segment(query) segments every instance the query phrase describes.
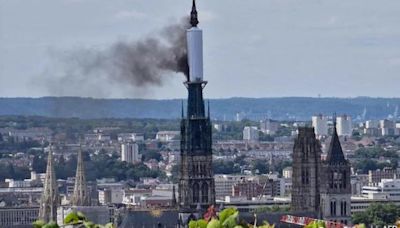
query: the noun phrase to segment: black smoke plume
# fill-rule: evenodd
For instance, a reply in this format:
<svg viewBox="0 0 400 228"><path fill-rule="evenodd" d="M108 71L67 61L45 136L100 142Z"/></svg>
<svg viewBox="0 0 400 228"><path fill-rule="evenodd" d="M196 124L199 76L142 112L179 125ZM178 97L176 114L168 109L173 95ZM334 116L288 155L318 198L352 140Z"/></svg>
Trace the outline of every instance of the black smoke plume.
<svg viewBox="0 0 400 228"><path fill-rule="evenodd" d="M51 72L46 72L47 75L53 75L45 82L53 95L83 95L81 91L75 91L78 89L86 90L84 94L90 94L96 96L107 96L104 90L100 95L96 88L97 84L103 81L142 89L151 86L161 86L171 73L182 73L188 78L189 71L187 55L186 30L189 26L188 19L186 18L177 23L170 25L164 28L156 34L140 40L134 41L119 41L103 49L87 49L83 48L63 53L53 53L53 60L58 60L60 66ZM73 94L70 94L72 90L77 92ZM54 77L57 73L58 77Z"/></svg>

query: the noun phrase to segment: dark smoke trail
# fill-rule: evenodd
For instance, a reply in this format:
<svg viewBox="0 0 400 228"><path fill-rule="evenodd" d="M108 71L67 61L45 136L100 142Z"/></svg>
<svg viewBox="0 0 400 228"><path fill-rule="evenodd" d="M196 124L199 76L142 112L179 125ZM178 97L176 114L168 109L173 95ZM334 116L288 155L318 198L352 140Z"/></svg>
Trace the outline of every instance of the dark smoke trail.
<svg viewBox="0 0 400 228"><path fill-rule="evenodd" d="M107 61L105 70L117 80L128 82L135 86L157 85L161 85L163 81L163 74L169 71L182 73L188 75L187 49L186 42L186 26L183 24L169 26L162 31L161 35L161 39L153 38L149 38L138 42L128 43L120 42L112 46L104 55L102 59Z"/></svg>
<svg viewBox="0 0 400 228"><path fill-rule="evenodd" d="M189 71L187 56L186 31L188 27L188 19L184 18L180 23L167 26L159 32L157 36L151 37L137 41L127 42L120 41L102 50L84 49L76 50L65 54L53 53L53 60L58 59L61 64L60 68L55 69L58 73L59 77L52 77L56 73L47 74L52 76L47 79L46 84L52 94L59 95L66 95L72 91L79 89L85 89L88 94L97 94L93 96L102 96L105 94L99 94L95 87L99 81L107 81L142 89L148 86L161 86L166 79L165 75L173 73L183 73L187 78Z"/></svg>

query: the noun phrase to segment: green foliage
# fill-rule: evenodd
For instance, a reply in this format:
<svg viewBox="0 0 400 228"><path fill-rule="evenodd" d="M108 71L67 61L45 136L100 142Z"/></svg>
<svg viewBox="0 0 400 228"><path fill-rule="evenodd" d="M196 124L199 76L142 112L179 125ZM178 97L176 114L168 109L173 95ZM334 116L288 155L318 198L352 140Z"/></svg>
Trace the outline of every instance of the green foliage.
<svg viewBox="0 0 400 228"><path fill-rule="evenodd" d="M90 228L115 228L112 223L109 223L105 225L97 224L87 220L86 216L82 213L80 212L72 211L65 217L64 222L65 225L79 225L79 227ZM59 226L54 222L50 222L46 224L44 221L40 220L37 221L33 223L33 228L59 228Z"/></svg>
<svg viewBox="0 0 400 228"><path fill-rule="evenodd" d="M239 213L237 210L236 212L225 219L224 222L221 218L222 226L225 228L233 228L237 226L237 218L239 214Z"/></svg>
<svg viewBox="0 0 400 228"><path fill-rule="evenodd" d="M221 222L220 221L216 219L213 219L208 223L207 228L222 228Z"/></svg>
<svg viewBox="0 0 400 228"><path fill-rule="evenodd" d="M325 222L320 220L317 220L313 221L306 225L305 228L325 228L326 226Z"/></svg>
<svg viewBox="0 0 400 228"><path fill-rule="evenodd" d="M238 212L236 208L230 207L225 209L219 213L219 219L223 224L225 220L229 217L233 215Z"/></svg>
<svg viewBox="0 0 400 228"><path fill-rule="evenodd" d="M219 160L215 160L213 163L213 167L215 175L216 174L229 174L240 173L241 170L239 166L237 165L232 161Z"/></svg>
<svg viewBox="0 0 400 228"><path fill-rule="evenodd" d="M209 221L208 225L206 220L202 219L195 221L191 221L189 224L189 228L248 228L252 227L256 228L256 227L243 221L238 222L239 214L238 210L235 208L230 207L223 210L219 213L218 218L214 218ZM268 222L264 222L263 225L257 227L262 228L272 228L276 227L274 225L270 225Z"/></svg>
<svg viewBox="0 0 400 228"><path fill-rule="evenodd" d="M40 228L44 226L45 224L46 226L46 222L42 220L38 220L36 221L32 224L34 228Z"/></svg>
<svg viewBox="0 0 400 228"><path fill-rule="evenodd" d="M189 224L189 228L207 228L207 221L203 220L205 219L201 219L196 221L194 220L190 221Z"/></svg>
<svg viewBox="0 0 400 228"><path fill-rule="evenodd" d="M265 160L261 160L257 159L252 162L252 169L253 173L257 173L258 171L258 174L265 174L269 173L269 171L268 162Z"/></svg>
<svg viewBox="0 0 400 228"><path fill-rule="evenodd" d="M381 226L389 224L394 224L396 221L400 216L400 207L395 205L396 204L391 203L383 204L379 203L377 204L373 204L368 207L364 212L358 212L353 214L352 217L352 222L355 224L366 224L367 226L372 225Z"/></svg>
<svg viewBox="0 0 400 228"><path fill-rule="evenodd" d="M142 154L143 158L143 161L148 161L152 159L154 159L158 161L161 161L162 160L162 156L161 155L158 151L149 150L147 151L146 152Z"/></svg>

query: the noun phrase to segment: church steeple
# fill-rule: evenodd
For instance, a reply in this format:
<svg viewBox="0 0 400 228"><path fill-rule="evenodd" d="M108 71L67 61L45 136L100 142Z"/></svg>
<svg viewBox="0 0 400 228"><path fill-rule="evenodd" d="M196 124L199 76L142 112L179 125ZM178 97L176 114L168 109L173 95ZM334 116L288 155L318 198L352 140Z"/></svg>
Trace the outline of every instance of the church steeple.
<svg viewBox="0 0 400 228"><path fill-rule="evenodd" d="M190 22L192 26L193 27L197 27L197 26L199 23L198 19L198 15L196 7L196 3L195 0L193 0L192 6L191 17Z"/></svg>
<svg viewBox="0 0 400 228"><path fill-rule="evenodd" d="M41 200L40 204L39 213L39 219L40 219L46 222L57 221L57 208L59 204L59 200L58 187L55 174L53 156L52 146L50 143L47 164L46 173Z"/></svg>
<svg viewBox="0 0 400 228"><path fill-rule="evenodd" d="M336 115L334 115L333 120L333 132L332 137L327 154L326 162L331 163L341 163L346 162L339 138L338 133L337 135L336 120Z"/></svg>
<svg viewBox="0 0 400 228"><path fill-rule="evenodd" d="M194 211L199 212L195 209L199 207L205 209L215 204L215 188L214 177L212 167L212 127L209 114L207 117L205 107L203 96L203 90L208 82L203 80L203 63L202 30L197 28L198 20L195 0L193 0L190 22L193 27L187 30L189 76L189 80L184 83L188 91L186 118L182 118L181 123L181 163L179 179L179 205L182 210Z"/></svg>
<svg viewBox="0 0 400 228"><path fill-rule="evenodd" d="M81 144L78 152L77 165L75 183L74 190L72 198L72 205L75 206L90 206L90 197L87 186L86 181L84 165Z"/></svg>

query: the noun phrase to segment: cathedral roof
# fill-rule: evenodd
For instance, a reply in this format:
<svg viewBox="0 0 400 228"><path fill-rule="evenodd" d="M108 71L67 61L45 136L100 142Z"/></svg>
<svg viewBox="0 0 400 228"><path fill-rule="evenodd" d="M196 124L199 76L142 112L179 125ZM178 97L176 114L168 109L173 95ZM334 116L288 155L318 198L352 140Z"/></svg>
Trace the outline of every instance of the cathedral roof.
<svg viewBox="0 0 400 228"><path fill-rule="evenodd" d="M332 137L327 154L326 162L329 163L342 163L347 162L344 156L344 155L339 138L338 133L337 135L336 123L335 123Z"/></svg>

